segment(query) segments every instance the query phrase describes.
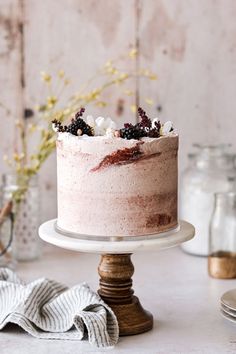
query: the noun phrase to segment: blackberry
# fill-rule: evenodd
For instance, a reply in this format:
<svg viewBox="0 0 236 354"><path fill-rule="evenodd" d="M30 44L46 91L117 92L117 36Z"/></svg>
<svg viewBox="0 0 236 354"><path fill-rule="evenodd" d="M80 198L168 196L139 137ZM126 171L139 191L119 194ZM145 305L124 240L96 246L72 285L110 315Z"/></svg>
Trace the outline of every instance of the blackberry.
<svg viewBox="0 0 236 354"><path fill-rule="evenodd" d="M138 129L134 126L131 125L128 127L120 129L120 137L124 139L131 140L129 139L134 139L138 140L140 137L140 133L139 129Z"/></svg>
<svg viewBox="0 0 236 354"><path fill-rule="evenodd" d="M152 125L152 122L151 121L146 114L146 113L140 106L138 109L138 115L140 116L141 120L141 122L137 124L140 128L148 128L150 129Z"/></svg>
<svg viewBox="0 0 236 354"><path fill-rule="evenodd" d="M82 108L75 114L75 118L72 118L71 123L67 126L63 126L61 122L55 119L51 122L55 125L56 130L59 132L68 132L76 136L85 134L91 136L95 135L94 134L94 131L92 127L85 122L81 117L82 117L85 110L86 109Z"/></svg>
<svg viewBox="0 0 236 354"><path fill-rule="evenodd" d="M148 118L145 112L142 108L138 107L138 115L140 116L141 120L140 122L135 125L135 126L130 123L128 123L124 124L124 129L123 127L120 131L120 136L125 139L140 139L140 138L149 136L149 132L151 128L152 124L151 120Z"/></svg>
<svg viewBox="0 0 236 354"><path fill-rule="evenodd" d="M75 119L77 119L83 116L84 111L85 113L85 108L82 107L75 115Z"/></svg>
<svg viewBox="0 0 236 354"><path fill-rule="evenodd" d="M139 132L139 136L140 138L149 136L149 128L145 127L140 126L142 127L140 127L139 123L137 124L136 125L136 130L137 128Z"/></svg>
<svg viewBox="0 0 236 354"><path fill-rule="evenodd" d="M150 117L149 119L145 112L140 106L138 109L138 114L141 119L142 120L138 123L134 125L130 123L125 123L123 128L119 130L120 136L121 138L128 139L140 139L144 137L157 138L161 136L160 132L161 128L161 124L160 121L155 118L152 123Z"/></svg>
<svg viewBox="0 0 236 354"><path fill-rule="evenodd" d="M131 123L125 123L124 126L124 128L129 128L133 126Z"/></svg>
<svg viewBox="0 0 236 354"><path fill-rule="evenodd" d="M161 125L160 121L156 121L154 122L154 126L153 128L149 130L149 132L148 136L152 138L156 138L160 137L160 133Z"/></svg>
<svg viewBox="0 0 236 354"><path fill-rule="evenodd" d="M72 121L70 125L69 124L67 128L67 132L68 132L72 134L77 136L78 134L78 132L79 128L82 132L82 134L86 134L90 136L95 135L93 134L93 130L82 118L78 118L76 119L72 119Z"/></svg>
<svg viewBox="0 0 236 354"><path fill-rule="evenodd" d="M160 137L160 131L158 129L154 128L152 130L151 128L148 134L148 137L152 138L156 138Z"/></svg>
<svg viewBox="0 0 236 354"><path fill-rule="evenodd" d="M63 126L61 122L59 120L55 119L51 122L53 123L55 127L57 132L66 132L67 130L67 126Z"/></svg>
<svg viewBox="0 0 236 354"><path fill-rule="evenodd" d="M75 114L75 118L73 118L67 128L67 132L77 136L77 135L81 135L85 134L89 136L93 136L94 134L94 132L91 126L90 126L81 118L85 110L86 109L82 108ZM80 132L82 134L77 134Z"/></svg>

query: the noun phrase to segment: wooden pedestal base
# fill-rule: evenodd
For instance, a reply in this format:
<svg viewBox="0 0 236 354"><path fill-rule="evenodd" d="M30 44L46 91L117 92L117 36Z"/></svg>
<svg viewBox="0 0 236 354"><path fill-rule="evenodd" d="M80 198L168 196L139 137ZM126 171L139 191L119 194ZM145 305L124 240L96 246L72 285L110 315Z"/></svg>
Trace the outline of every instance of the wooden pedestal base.
<svg viewBox="0 0 236 354"><path fill-rule="evenodd" d="M103 254L101 260L98 270L100 277L100 288L98 292L104 300L114 311L118 319L120 331L120 335L129 335L142 333L151 329L153 325L153 319L152 315L143 309L137 297L133 295L132 284L132 276L134 272L134 268L130 258L132 253L138 251L157 251L166 248L178 245L193 238L195 231L192 225L184 221L179 221L179 227L174 230L160 234L154 235L149 239L126 241L111 240L103 241L94 240L94 234L90 238L88 234L86 239L80 238L81 234L76 237L66 234L61 234L55 227L56 220L54 219L46 222L39 227L39 234L42 239L57 246L67 249L78 251Z"/></svg>
<svg viewBox="0 0 236 354"><path fill-rule="evenodd" d="M101 256L101 261L99 265L98 270L100 277L100 289L97 291L102 298L112 309L117 317L119 325L120 336L139 334L152 329L153 325L153 316L148 312L143 309L137 297L133 295L134 291L132 289L132 280L131 278L134 272L134 267L131 261L131 254L106 254Z"/></svg>

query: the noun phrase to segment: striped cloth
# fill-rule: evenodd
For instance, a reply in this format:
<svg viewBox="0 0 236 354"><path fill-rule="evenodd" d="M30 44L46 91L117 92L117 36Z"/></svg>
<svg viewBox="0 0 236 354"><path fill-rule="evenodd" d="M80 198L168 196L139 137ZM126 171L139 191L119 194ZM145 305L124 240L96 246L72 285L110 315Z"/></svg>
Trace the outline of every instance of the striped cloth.
<svg viewBox="0 0 236 354"><path fill-rule="evenodd" d="M20 280L15 273L6 268L0 268L0 331L9 323L15 323L32 335L38 338L47 339L59 339L78 340L87 339L92 344L98 347L107 347L114 346L118 340L119 332L117 319L112 311L96 293L92 291L86 283L69 288L55 281L44 278L39 279L27 284Z"/></svg>

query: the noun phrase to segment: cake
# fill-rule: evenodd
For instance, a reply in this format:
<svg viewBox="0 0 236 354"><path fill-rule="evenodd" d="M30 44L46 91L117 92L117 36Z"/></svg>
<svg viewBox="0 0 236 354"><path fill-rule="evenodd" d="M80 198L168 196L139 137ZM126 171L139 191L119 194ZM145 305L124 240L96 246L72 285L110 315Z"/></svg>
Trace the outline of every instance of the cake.
<svg viewBox="0 0 236 354"><path fill-rule="evenodd" d="M140 107L141 122L135 125L125 124L124 128L117 130L114 123L110 118L106 119L100 117L95 120L89 115L86 121L82 119L83 109L78 113L69 126L64 126L58 121L53 121L53 127L58 132L57 143L57 169L58 211L57 226L60 231L84 235L105 236L135 236L155 234L167 231L176 228L178 224L177 212L178 148L178 135L173 129L171 122L166 122L163 126L158 119L150 120Z"/></svg>

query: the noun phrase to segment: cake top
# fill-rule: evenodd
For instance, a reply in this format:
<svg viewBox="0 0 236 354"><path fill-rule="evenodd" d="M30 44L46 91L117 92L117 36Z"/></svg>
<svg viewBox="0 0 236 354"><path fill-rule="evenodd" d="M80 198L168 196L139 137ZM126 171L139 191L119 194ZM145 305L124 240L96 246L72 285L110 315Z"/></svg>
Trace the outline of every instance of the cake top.
<svg viewBox="0 0 236 354"><path fill-rule="evenodd" d="M53 130L59 133L67 133L68 135L72 135L83 138L90 137L102 136L110 138L120 138L128 140L134 139L139 140L143 138L159 138L163 136L175 135L172 122L168 121L162 124L158 118L150 119L147 115L145 111L140 107L138 109L138 114L140 118L140 122L136 123L135 125L130 123L125 123L123 128L117 129L116 123L110 118L99 117L95 119L89 114L86 119L82 119L85 109L81 108L75 115L75 117L71 119L70 125L64 125L58 120L53 120L52 123Z"/></svg>

